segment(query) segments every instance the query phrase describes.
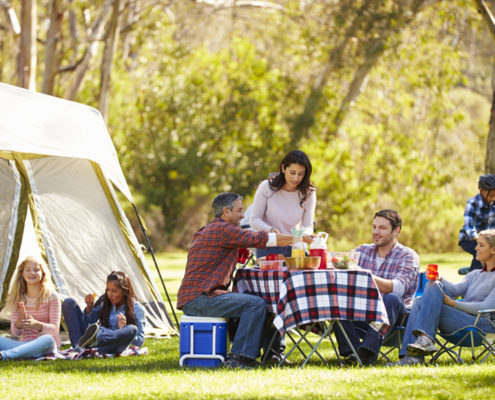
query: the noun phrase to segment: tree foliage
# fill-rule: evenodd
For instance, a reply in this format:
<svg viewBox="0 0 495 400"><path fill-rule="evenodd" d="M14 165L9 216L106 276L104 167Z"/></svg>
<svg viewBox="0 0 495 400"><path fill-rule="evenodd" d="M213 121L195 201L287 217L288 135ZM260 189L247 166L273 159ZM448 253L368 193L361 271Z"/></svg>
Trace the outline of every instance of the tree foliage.
<svg viewBox="0 0 495 400"><path fill-rule="evenodd" d="M485 90L493 65L493 55L482 56L493 44L485 39L487 29L472 1L465 0L273 1L262 2L200 1L189 0L158 2L150 0L108 1L55 0L38 2L36 85L44 91L99 107L108 118L108 124L129 182L146 215L156 243L186 245L191 232L208 220L211 198L220 191L236 191L250 199L260 181L277 168L283 154L297 146L308 153L314 165L314 182L318 190L317 229L330 232L332 248L344 248L369 240L370 218L381 207L397 208L405 220L401 240L419 250L454 250L465 200L476 192L476 178L483 170L491 90ZM21 0L0 1L0 80L15 84L20 38L9 16L20 13Z"/></svg>

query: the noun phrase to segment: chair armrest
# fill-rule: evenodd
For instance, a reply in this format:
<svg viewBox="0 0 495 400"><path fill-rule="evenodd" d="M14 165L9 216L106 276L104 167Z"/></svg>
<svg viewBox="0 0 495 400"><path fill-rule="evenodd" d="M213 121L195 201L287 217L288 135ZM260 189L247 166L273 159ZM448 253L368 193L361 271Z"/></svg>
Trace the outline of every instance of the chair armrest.
<svg viewBox="0 0 495 400"><path fill-rule="evenodd" d="M486 309L482 310L480 310L479 309L478 314L480 314L495 313L495 309Z"/></svg>

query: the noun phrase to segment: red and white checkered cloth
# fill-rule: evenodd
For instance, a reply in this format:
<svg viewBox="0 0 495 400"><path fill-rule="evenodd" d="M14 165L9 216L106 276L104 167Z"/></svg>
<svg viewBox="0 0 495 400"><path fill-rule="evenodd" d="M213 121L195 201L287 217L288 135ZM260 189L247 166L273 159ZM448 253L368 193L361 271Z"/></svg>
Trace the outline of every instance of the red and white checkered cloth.
<svg viewBox="0 0 495 400"><path fill-rule="evenodd" d="M328 270L304 271L262 271L251 269L243 269L237 271L234 283L234 291L256 295L264 298L268 307L275 315L273 323L282 335L288 330L299 325L318 321L335 320L358 320L372 322L384 333L389 323L387 313L380 293L370 272L365 270L340 271Z"/></svg>

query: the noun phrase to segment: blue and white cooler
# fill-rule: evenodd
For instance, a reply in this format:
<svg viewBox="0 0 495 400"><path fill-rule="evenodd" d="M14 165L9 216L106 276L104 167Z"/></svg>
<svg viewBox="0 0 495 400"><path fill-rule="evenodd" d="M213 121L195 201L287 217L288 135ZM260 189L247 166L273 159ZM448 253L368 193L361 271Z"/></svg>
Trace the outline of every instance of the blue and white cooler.
<svg viewBox="0 0 495 400"><path fill-rule="evenodd" d="M180 321L180 366L197 367L204 367L209 368L216 367L222 364L227 353L228 347L228 331L226 318L206 317L202 317L183 315Z"/></svg>

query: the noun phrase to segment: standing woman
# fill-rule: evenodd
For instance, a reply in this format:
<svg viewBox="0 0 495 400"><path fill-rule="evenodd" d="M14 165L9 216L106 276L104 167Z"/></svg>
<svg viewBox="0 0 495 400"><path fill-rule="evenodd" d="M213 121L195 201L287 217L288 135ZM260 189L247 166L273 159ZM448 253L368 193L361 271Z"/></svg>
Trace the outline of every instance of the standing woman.
<svg viewBox="0 0 495 400"><path fill-rule="evenodd" d="M95 305L93 294L88 294L85 299L86 305L84 315L73 299L64 300L63 307L64 318L67 324L71 341L74 346L95 348L101 354L120 354L131 344L140 347L144 342L145 311L142 305L136 301L132 284L128 275L121 271L112 271L107 277L106 290L102 301Z"/></svg>
<svg viewBox="0 0 495 400"><path fill-rule="evenodd" d="M434 342L437 330L443 333L449 334L465 326L474 324L479 310L495 308L495 229L480 231L476 248L476 258L483 265L483 269L476 269L471 272L459 283L453 284L440 277L435 281L429 281L421 297L416 298L407 323L403 341L399 354L402 358L395 364L400 366L422 364L425 356L434 354L437 350ZM495 333L494 327L486 317L480 317L477 326L484 331L490 333ZM463 301L457 301L452 298L463 297Z"/></svg>
<svg viewBox="0 0 495 400"><path fill-rule="evenodd" d="M9 360L44 356L48 354L56 353L60 343L59 329L61 313L61 309L59 297L52 284L50 272L44 263L31 256L24 260L18 265L12 288L9 294L7 302L11 315L11 332L14 337L21 337L19 341L0 336L0 360Z"/></svg>
<svg viewBox="0 0 495 400"><path fill-rule="evenodd" d="M305 234L313 234L313 229L316 201L316 192L310 180L312 168L309 158L305 153L299 150L295 150L288 153L281 162L277 173L260 184L255 194L252 206L252 212L250 222L252 228L256 230L286 234L291 234L291 229L301 226ZM257 257L263 257L269 254L283 254L287 257L291 257L291 246L285 247L271 247L267 249L257 249Z"/></svg>

